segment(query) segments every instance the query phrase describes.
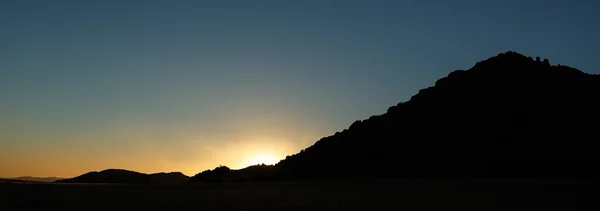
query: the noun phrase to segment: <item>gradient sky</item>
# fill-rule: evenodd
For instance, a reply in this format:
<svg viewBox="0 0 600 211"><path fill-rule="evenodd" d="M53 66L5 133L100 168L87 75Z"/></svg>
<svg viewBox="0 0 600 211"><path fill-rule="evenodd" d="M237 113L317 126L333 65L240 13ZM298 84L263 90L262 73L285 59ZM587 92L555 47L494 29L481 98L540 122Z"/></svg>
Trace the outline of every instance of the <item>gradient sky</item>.
<svg viewBox="0 0 600 211"><path fill-rule="evenodd" d="M414 94L456 69L468 69L479 61L505 51L514 50L529 56L547 58L553 63L565 64L590 73L600 73L600 64L597 57L600 46L600 2L570 0L436 1L366 1L248 1L102 0L95 1L2 0L0 7L0 176L8 177L29 175L70 177L94 170L121 168L144 172L181 171L189 176L221 164L240 169L255 155L270 155L282 158L309 146L319 139L348 127L354 121L385 112L388 107L409 99Z"/></svg>

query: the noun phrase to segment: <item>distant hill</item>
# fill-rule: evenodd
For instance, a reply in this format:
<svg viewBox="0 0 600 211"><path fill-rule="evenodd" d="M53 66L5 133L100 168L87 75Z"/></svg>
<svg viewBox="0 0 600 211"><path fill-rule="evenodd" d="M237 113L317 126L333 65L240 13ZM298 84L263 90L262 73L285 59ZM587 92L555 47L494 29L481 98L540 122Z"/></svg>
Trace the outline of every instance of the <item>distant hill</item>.
<svg viewBox="0 0 600 211"><path fill-rule="evenodd" d="M247 182L258 181L265 181L274 180L273 175L274 166L262 164L263 165L255 165L244 168L245 169L235 170L231 169L225 166L219 166L212 170L206 170L190 178L189 182L192 183L198 182L213 183L219 183L235 181L236 182L242 182L249 181Z"/></svg>
<svg viewBox="0 0 600 211"><path fill-rule="evenodd" d="M163 173L146 174L133 171L118 169L109 169L98 172L90 172L73 178L67 179L58 180L55 182L62 183L115 183L138 184L173 184L184 183L188 181L189 177L179 172Z"/></svg>
<svg viewBox="0 0 600 211"><path fill-rule="evenodd" d="M0 178L0 183L28 183L31 181L26 181L20 180L10 179Z"/></svg>
<svg viewBox="0 0 600 211"><path fill-rule="evenodd" d="M58 180L64 179L65 178L51 177L37 177L23 176L25 177L10 178L12 179L24 181L42 182L54 182Z"/></svg>
<svg viewBox="0 0 600 211"><path fill-rule="evenodd" d="M468 70L457 70L435 82L434 86L421 90L409 100L390 107L386 113L352 123L349 128L319 140L313 145L296 154L287 157L276 165L253 174L259 180L319 179L349 177L515 177L560 178L599 177L592 167L599 164L599 156L595 151L600 135L597 131L600 126L600 76L587 74L579 70L563 65L551 65L547 59L533 58L514 52L506 52L477 63ZM242 169L228 174L229 181L235 181L235 174L246 175L249 170ZM190 178L190 182L203 182L207 171Z"/></svg>

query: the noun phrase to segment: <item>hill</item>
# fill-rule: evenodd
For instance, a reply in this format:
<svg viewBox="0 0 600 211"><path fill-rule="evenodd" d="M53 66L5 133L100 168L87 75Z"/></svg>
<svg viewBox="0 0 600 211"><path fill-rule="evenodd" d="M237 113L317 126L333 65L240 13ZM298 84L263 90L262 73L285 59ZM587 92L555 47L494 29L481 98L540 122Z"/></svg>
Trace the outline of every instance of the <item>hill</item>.
<svg viewBox="0 0 600 211"><path fill-rule="evenodd" d="M110 183L133 184L173 184L184 183L188 181L189 177L179 172L164 173L146 174L133 171L118 169L108 169L98 172L90 172L73 178L60 180L55 181L58 183Z"/></svg>
<svg viewBox="0 0 600 211"><path fill-rule="evenodd" d="M256 180L279 180L320 179L350 177L511 177L566 178L597 177L589 167L598 165L598 156L594 151L595 142L599 140L600 110L600 76L587 74L579 70L564 65L551 65L547 59L533 58L514 52L506 52L477 63L468 70L457 70L435 82L434 86L423 89L406 101L389 108L386 113L352 123L349 128L319 140L313 145L296 154L287 157L276 165L263 171ZM202 173L191 178L191 182L202 181ZM237 174L246 175L246 170L242 169Z"/></svg>
<svg viewBox="0 0 600 211"><path fill-rule="evenodd" d="M31 181L18 180L14 179L10 179L0 178L0 183L35 183Z"/></svg>
<svg viewBox="0 0 600 211"><path fill-rule="evenodd" d="M11 178L11 179L24 181L41 182L54 182L58 180L64 179L65 178L51 177L40 177L22 176L24 177Z"/></svg>

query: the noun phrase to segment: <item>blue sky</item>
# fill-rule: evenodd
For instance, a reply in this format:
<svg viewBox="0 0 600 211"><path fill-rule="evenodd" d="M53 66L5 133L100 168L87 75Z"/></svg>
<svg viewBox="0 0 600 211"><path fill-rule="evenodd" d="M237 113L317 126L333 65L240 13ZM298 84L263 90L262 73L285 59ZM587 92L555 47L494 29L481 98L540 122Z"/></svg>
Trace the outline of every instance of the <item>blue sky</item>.
<svg viewBox="0 0 600 211"><path fill-rule="evenodd" d="M241 168L254 156L266 154L281 158L310 145L320 138L346 128L354 121L385 112L389 106L408 99L420 89L430 86L439 78L456 69L468 69L478 61L509 50L550 59L551 63L565 64L590 73L600 73L598 64L600 5L597 1L473 1L306 1L65 1L16 1L0 1L0 172L6 176L74 176L85 171L109 168L125 168L144 172L177 171L193 174L220 164Z"/></svg>

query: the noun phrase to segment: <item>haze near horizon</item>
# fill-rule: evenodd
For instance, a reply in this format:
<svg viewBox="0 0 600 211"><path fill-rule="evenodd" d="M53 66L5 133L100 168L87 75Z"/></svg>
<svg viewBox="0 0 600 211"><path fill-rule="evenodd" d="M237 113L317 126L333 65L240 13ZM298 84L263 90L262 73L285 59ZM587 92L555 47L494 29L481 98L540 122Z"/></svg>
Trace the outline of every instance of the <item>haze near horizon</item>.
<svg viewBox="0 0 600 211"><path fill-rule="evenodd" d="M0 177L37 176L73 177L86 172L114 168L150 173L180 171L190 176L219 165L240 168L260 162L278 160L309 146L319 139L348 127L354 121L385 112L388 107L407 100L420 89L427 87L453 70L470 68L478 61L508 50L549 59L554 64L565 64L589 73L600 73L600 65L594 60L600 46L598 24L600 3L593 1L524 1L510 0L498 2L462 1L304 1L294 3L275 1L229 1L225 2L191 1L114 1L92 2L58 0L54 1L4 1L0 3L0 25L5 26L0 34L0 148Z"/></svg>

